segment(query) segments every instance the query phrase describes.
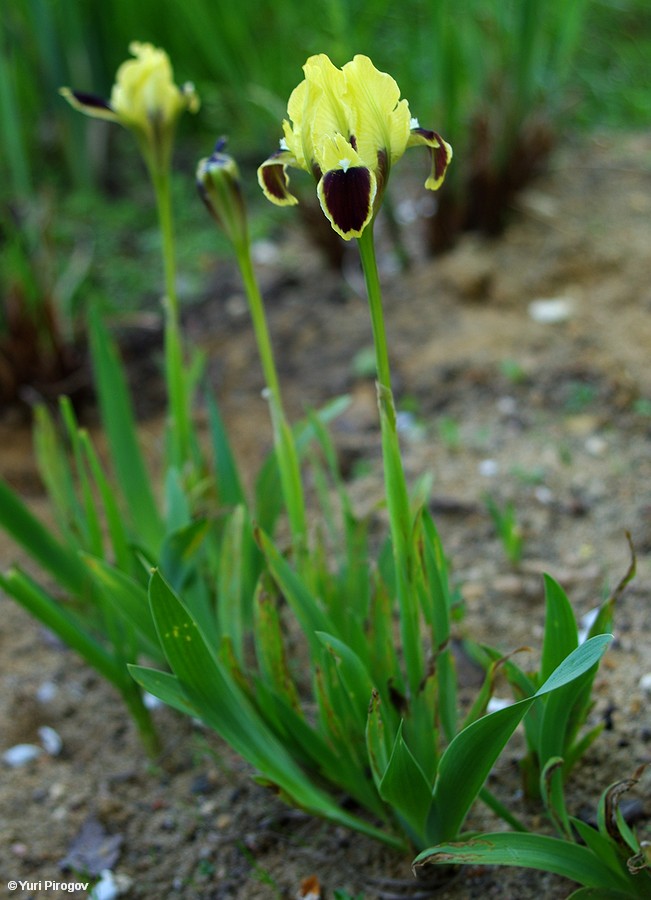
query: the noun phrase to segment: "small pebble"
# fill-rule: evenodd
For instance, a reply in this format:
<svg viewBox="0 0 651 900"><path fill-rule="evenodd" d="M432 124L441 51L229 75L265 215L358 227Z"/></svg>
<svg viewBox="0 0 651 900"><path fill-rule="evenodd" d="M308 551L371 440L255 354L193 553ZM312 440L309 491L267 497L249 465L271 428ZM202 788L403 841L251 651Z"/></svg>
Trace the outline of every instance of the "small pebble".
<svg viewBox="0 0 651 900"><path fill-rule="evenodd" d="M247 302L245 297L238 293L236 293L229 296L225 304L228 315L233 319L238 319L243 317L247 314L248 310Z"/></svg>
<svg viewBox="0 0 651 900"><path fill-rule="evenodd" d="M38 702L45 705L51 703L55 698L58 693L58 686L52 681L44 681L37 689L35 695Z"/></svg>
<svg viewBox="0 0 651 900"><path fill-rule="evenodd" d="M42 748L36 745L23 743L15 745L4 752L2 756L3 762L13 768L19 768L38 758L43 752Z"/></svg>
<svg viewBox="0 0 651 900"><path fill-rule="evenodd" d="M403 411L399 411L396 417L396 425L400 434L405 436L408 440L416 441L424 437L424 429L415 416L411 412Z"/></svg>
<svg viewBox="0 0 651 900"><path fill-rule="evenodd" d="M121 895L126 893L131 887L133 883L132 879L125 875L116 875L112 871L107 869L102 871L100 879L91 892L89 896L89 900L114 900Z"/></svg>
<svg viewBox="0 0 651 900"><path fill-rule="evenodd" d="M106 870L101 873L101 879L96 884L90 894L90 900L115 900L118 896L118 892L114 884L113 875L110 870Z"/></svg>
<svg viewBox="0 0 651 900"><path fill-rule="evenodd" d="M143 704L148 710L152 710L160 708L164 706L163 702L157 697L147 692L143 692Z"/></svg>
<svg viewBox="0 0 651 900"><path fill-rule="evenodd" d="M587 639L590 629L594 623L599 613L600 607L594 607L581 617L580 621L579 634L578 632L579 643L583 643Z"/></svg>
<svg viewBox="0 0 651 900"><path fill-rule="evenodd" d="M413 224L419 217L419 210L417 205L412 199L408 198L398 202L396 209L396 216L400 224L405 225Z"/></svg>
<svg viewBox="0 0 651 900"><path fill-rule="evenodd" d="M528 307L529 315L534 321L544 324L554 324L567 321L572 315L574 311L574 301L568 297L556 297L554 298L538 299L531 302Z"/></svg>
<svg viewBox="0 0 651 900"><path fill-rule="evenodd" d="M276 243L265 240L260 240L253 243L251 250L251 254L255 262L261 265L269 265L274 263L278 260L279 254L279 249Z"/></svg>
<svg viewBox="0 0 651 900"><path fill-rule="evenodd" d="M638 684L640 689L649 697L651 697L651 671L641 676Z"/></svg>
<svg viewBox="0 0 651 900"><path fill-rule="evenodd" d="M493 477L499 473L499 464L494 459L485 459L480 461L478 468L479 474L485 477Z"/></svg>
<svg viewBox="0 0 651 900"><path fill-rule="evenodd" d="M535 486L534 495L537 501L543 505L548 506L553 502L554 496L551 490L547 487L543 485Z"/></svg>
<svg viewBox="0 0 651 900"><path fill-rule="evenodd" d="M505 698L491 697L488 703L487 708L488 713L496 712L500 710L504 709L512 705L513 701Z"/></svg>
<svg viewBox="0 0 651 900"><path fill-rule="evenodd" d="M408 432L415 427L415 417L411 412L403 411L399 411L396 416L396 424L398 431L402 433Z"/></svg>
<svg viewBox="0 0 651 900"><path fill-rule="evenodd" d="M591 456L600 457L604 455L608 448L607 441L602 437L598 435L592 435L585 441L585 449Z"/></svg>
<svg viewBox="0 0 651 900"><path fill-rule="evenodd" d="M506 417L514 416L517 412L518 406L516 399L508 395L500 397L497 401L497 408L500 414Z"/></svg>
<svg viewBox="0 0 651 900"><path fill-rule="evenodd" d="M49 799L52 801L57 801L63 798L67 791L66 783L62 782L55 782L50 785L48 793Z"/></svg>
<svg viewBox="0 0 651 900"><path fill-rule="evenodd" d="M50 756L58 756L61 752L63 746L63 742L57 731L49 726L41 726L38 730L38 734L44 749Z"/></svg>

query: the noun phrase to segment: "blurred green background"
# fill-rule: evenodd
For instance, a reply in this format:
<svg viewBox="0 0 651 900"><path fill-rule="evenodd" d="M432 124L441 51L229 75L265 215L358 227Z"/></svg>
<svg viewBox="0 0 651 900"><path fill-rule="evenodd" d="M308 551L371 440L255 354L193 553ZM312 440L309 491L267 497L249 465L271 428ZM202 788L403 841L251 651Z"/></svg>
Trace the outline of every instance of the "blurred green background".
<svg viewBox="0 0 651 900"><path fill-rule="evenodd" d="M74 341L82 305L97 301L116 311L141 308L159 297L157 232L150 191L131 136L122 129L77 115L57 93L62 85L108 97L118 65L127 58L131 40L150 41L169 52L177 82L194 81L203 104L199 115L183 117L177 146L174 185L182 292L189 300L200 294L204 256L221 248L195 197L193 179L197 158L209 153L217 136L228 135L230 152L238 159L254 209L254 230L263 235L287 219L261 202L255 179L255 166L276 147L289 93L302 77L301 66L311 53L326 52L338 66L360 51L394 76L422 125L440 131L455 149L455 161L439 204L439 223L428 236L431 250L441 249L466 227L497 234L510 198L544 162L548 151L572 130L647 129L651 120L651 4L646 0L404 0L400 5L383 0L305 0L299 3L138 0L18 0L4 4L0 26L0 121L3 135L0 159L0 400L2 396L2 370L16 364L15 331L31 327L41 361Z"/></svg>

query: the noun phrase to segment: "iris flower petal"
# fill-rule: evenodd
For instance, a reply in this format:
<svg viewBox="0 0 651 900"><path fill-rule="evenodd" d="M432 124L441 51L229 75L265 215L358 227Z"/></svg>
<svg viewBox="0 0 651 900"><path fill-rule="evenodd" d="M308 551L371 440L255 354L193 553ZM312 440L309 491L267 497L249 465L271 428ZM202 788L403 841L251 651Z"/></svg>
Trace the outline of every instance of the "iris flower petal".
<svg viewBox="0 0 651 900"><path fill-rule="evenodd" d="M199 99L191 83L187 83L180 88L174 83L171 63L166 52L147 43L131 42L129 49L135 58L127 60L119 67L109 101L92 95L63 88L59 91L73 107L87 115L120 123L134 132L149 155L161 160L168 156L177 119L184 110L195 112L199 109Z"/></svg>
<svg viewBox="0 0 651 900"><path fill-rule="evenodd" d="M373 215L378 186L376 174L367 166L350 141L339 133L325 140L320 157L324 173L317 184L317 192L323 211L335 231L346 240L359 237Z"/></svg>
<svg viewBox="0 0 651 900"><path fill-rule="evenodd" d="M257 172L258 182L265 196L276 205L285 206L296 205L299 200L289 191L289 178L286 171L288 166L298 166L295 155L288 150L280 149L259 166Z"/></svg>
<svg viewBox="0 0 651 900"><path fill-rule="evenodd" d="M317 185L317 192L323 212L329 220L333 229L345 240L360 237L364 229L372 219L374 211L374 201L377 189L376 177L371 170L365 167L356 166L326 172Z"/></svg>
<svg viewBox="0 0 651 900"><path fill-rule="evenodd" d="M409 146L424 145L431 151L432 171L426 183L426 188L437 189L443 181L453 151L437 133L424 130L411 118L407 101L400 98L399 86L391 76L376 69L369 57L358 55L339 70L324 53L309 58L303 68L306 77L292 92L288 105L288 119L283 122L284 137L281 150L261 165L258 171L258 180L267 198L278 205L294 205L298 200L290 193L286 167L292 165L312 173L317 183L317 193L323 210L334 230L346 240L360 236L379 208L391 168Z"/></svg>
<svg viewBox="0 0 651 900"><path fill-rule="evenodd" d="M304 95L305 109L302 118L302 129L304 145L308 142L313 149L312 156L316 159L322 136L341 134L348 140L351 134L352 114L350 106L346 101L346 83L344 72L336 67L324 53L309 58L304 67L306 90ZM292 115L288 105L288 114Z"/></svg>
<svg viewBox="0 0 651 900"><path fill-rule="evenodd" d="M70 104L74 108L90 116L116 122L120 121L119 117L107 100L94 95L82 92L74 91L66 87L64 87L59 90L60 95L64 97Z"/></svg>
<svg viewBox="0 0 651 900"><path fill-rule="evenodd" d="M197 111L200 103L191 84L180 88L174 83L172 66L166 52L148 43L132 42L129 49L135 58L127 60L119 67L111 95L111 106L127 127L148 129L154 121L168 126L175 122L184 110Z"/></svg>
<svg viewBox="0 0 651 900"><path fill-rule="evenodd" d="M409 139L410 125L410 111L406 100L400 101L400 90L394 79L386 73L378 71L369 58L361 55L357 55L343 67L350 106L354 111L353 133L356 139L358 152L367 164L376 167L378 151L387 151L389 163L397 161L405 151Z"/></svg>
<svg viewBox="0 0 651 900"><path fill-rule="evenodd" d="M446 171L453 155L452 148L436 132L424 129L417 125L412 128L407 146L425 146L429 149L431 158L431 172L425 183L426 189L436 190L440 187L445 177Z"/></svg>

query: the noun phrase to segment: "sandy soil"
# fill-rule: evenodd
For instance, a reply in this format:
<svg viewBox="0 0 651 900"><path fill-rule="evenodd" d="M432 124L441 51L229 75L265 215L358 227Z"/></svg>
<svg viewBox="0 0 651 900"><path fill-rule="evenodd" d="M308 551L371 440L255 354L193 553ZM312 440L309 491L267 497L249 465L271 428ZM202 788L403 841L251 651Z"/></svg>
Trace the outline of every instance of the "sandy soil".
<svg viewBox="0 0 651 900"><path fill-rule="evenodd" d="M616 609L616 638L596 681L594 719L608 725L574 774L568 794L573 812L590 815L603 788L651 760L651 711L639 679L651 670L651 370L648 363L651 346L651 137L619 135L562 147L553 158L551 172L522 196L505 237L489 245L468 237L452 254L431 262L421 258L422 221L406 232L414 264L404 277L392 272L389 243L383 253L387 319L399 400L405 410L405 464L411 479L428 470L434 475L433 509L467 609L459 629L508 650L526 643L539 648L543 621L541 572L550 572L564 585L582 616L614 587L628 566L627 529L637 549L638 574ZM252 782L247 767L210 733L162 708L155 712L165 746L155 764L146 759L116 696L99 678L5 597L0 597L0 752L20 742L39 743L38 727L52 726L62 738L63 750L15 770L0 764L0 892L9 880L79 880L60 868L86 822L98 823L105 834L85 836L87 858L125 878L125 897L243 900L298 897L302 879L315 874L329 898L337 887L373 898L426 896L410 878L409 861L367 840L290 811ZM355 502L369 511L381 490L373 381L353 363L370 343L370 325L352 259L346 283L321 266L294 222L268 259L259 247L260 268L290 413L347 391L353 403L334 429ZM210 373L230 425L233 443L251 471L270 440L259 375L244 301L232 272L219 270L211 297L187 312L187 332L210 351ZM442 899L565 897L572 885L539 873L476 868L436 894ZM0 473L46 517L47 511L30 455L28 430L9 412L0 421ZM524 537L524 556L517 566L508 563L483 501L488 492L500 503L513 502ZM517 743L508 749L491 776L492 789L535 827L541 815L520 798ZM157 382L150 364L132 367L140 393L155 405ZM532 314L536 300L555 300L564 320L541 323ZM649 838L648 774L637 790L639 827ZM416 208L419 186L406 181L397 213L406 217ZM156 455L160 420L153 418L143 424L143 437ZM14 898L72 896L69 892L18 888ZM0 563L6 569L16 552L2 539ZM471 824L493 827L480 809Z"/></svg>

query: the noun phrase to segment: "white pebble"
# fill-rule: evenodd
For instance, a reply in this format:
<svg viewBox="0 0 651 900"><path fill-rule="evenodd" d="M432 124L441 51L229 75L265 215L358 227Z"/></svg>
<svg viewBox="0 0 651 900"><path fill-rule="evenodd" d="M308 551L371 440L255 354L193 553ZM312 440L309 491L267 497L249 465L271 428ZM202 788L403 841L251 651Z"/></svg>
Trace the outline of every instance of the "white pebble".
<svg viewBox="0 0 651 900"><path fill-rule="evenodd" d="M254 262L261 265L268 265L277 261L279 256L279 249L277 245L270 241L264 240L259 240L252 245L251 252Z"/></svg>
<svg viewBox="0 0 651 900"><path fill-rule="evenodd" d="M396 415L396 426L398 431L403 433L408 432L415 426L415 417L411 412L403 411L399 411Z"/></svg>
<svg viewBox="0 0 651 900"><path fill-rule="evenodd" d="M600 457L604 455L608 447L607 442L604 438L598 435L592 435L585 441L585 449L591 456Z"/></svg>
<svg viewBox="0 0 651 900"><path fill-rule="evenodd" d="M571 298L565 297L554 297L556 298L540 299L532 301L529 305L528 309L530 317L536 322L544 324L554 324L566 321L572 316L574 309L574 302Z"/></svg>
<svg viewBox="0 0 651 900"><path fill-rule="evenodd" d="M498 398L497 403L497 408L501 415L507 417L514 416L517 412L518 406L517 401L514 397L507 395Z"/></svg>
<svg viewBox="0 0 651 900"><path fill-rule="evenodd" d="M405 225L413 224L419 218L419 212L417 206L412 199L407 198L398 203L396 209L396 216L400 224Z"/></svg>
<svg viewBox="0 0 651 900"><path fill-rule="evenodd" d="M152 694L148 692L143 692L143 704L148 710L152 710L160 708L164 706L163 702L159 698Z"/></svg>
<svg viewBox="0 0 651 900"><path fill-rule="evenodd" d="M479 474L485 477L493 477L498 474L499 468L499 464L494 459L485 459L480 462L478 468Z"/></svg>
<svg viewBox="0 0 651 900"><path fill-rule="evenodd" d="M535 486L534 495L537 501L543 505L549 505L553 502L554 498L553 492L548 487L543 485Z"/></svg>
<svg viewBox="0 0 651 900"><path fill-rule="evenodd" d="M58 756L62 750L63 742L57 731L49 726L41 726L38 730L39 737L46 752L51 756Z"/></svg>
<svg viewBox="0 0 651 900"><path fill-rule="evenodd" d="M647 696L651 697L651 672L643 674L639 681L639 687Z"/></svg>
<svg viewBox="0 0 651 900"><path fill-rule="evenodd" d="M491 713L499 711L508 707L512 705L513 701L505 698L491 697L488 703L487 708L487 713Z"/></svg>
<svg viewBox="0 0 651 900"><path fill-rule="evenodd" d="M90 900L115 900L119 896L117 888L114 881L113 874L110 870L106 870L101 873L101 879L96 884L90 894Z"/></svg>
<svg viewBox="0 0 651 900"><path fill-rule="evenodd" d="M21 767L36 759L41 755L43 751L41 747L31 744L23 743L15 745L4 752L2 756L3 762L13 768Z"/></svg>
<svg viewBox="0 0 651 900"><path fill-rule="evenodd" d="M47 704L53 701L58 692L58 686L52 681L44 681L37 689L35 695L39 703Z"/></svg>
<svg viewBox="0 0 651 900"><path fill-rule="evenodd" d="M592 626L596 619L600 610L600 607L594 607L581 617L579 625L578 638L580 644L585 642Z"/></svg>

